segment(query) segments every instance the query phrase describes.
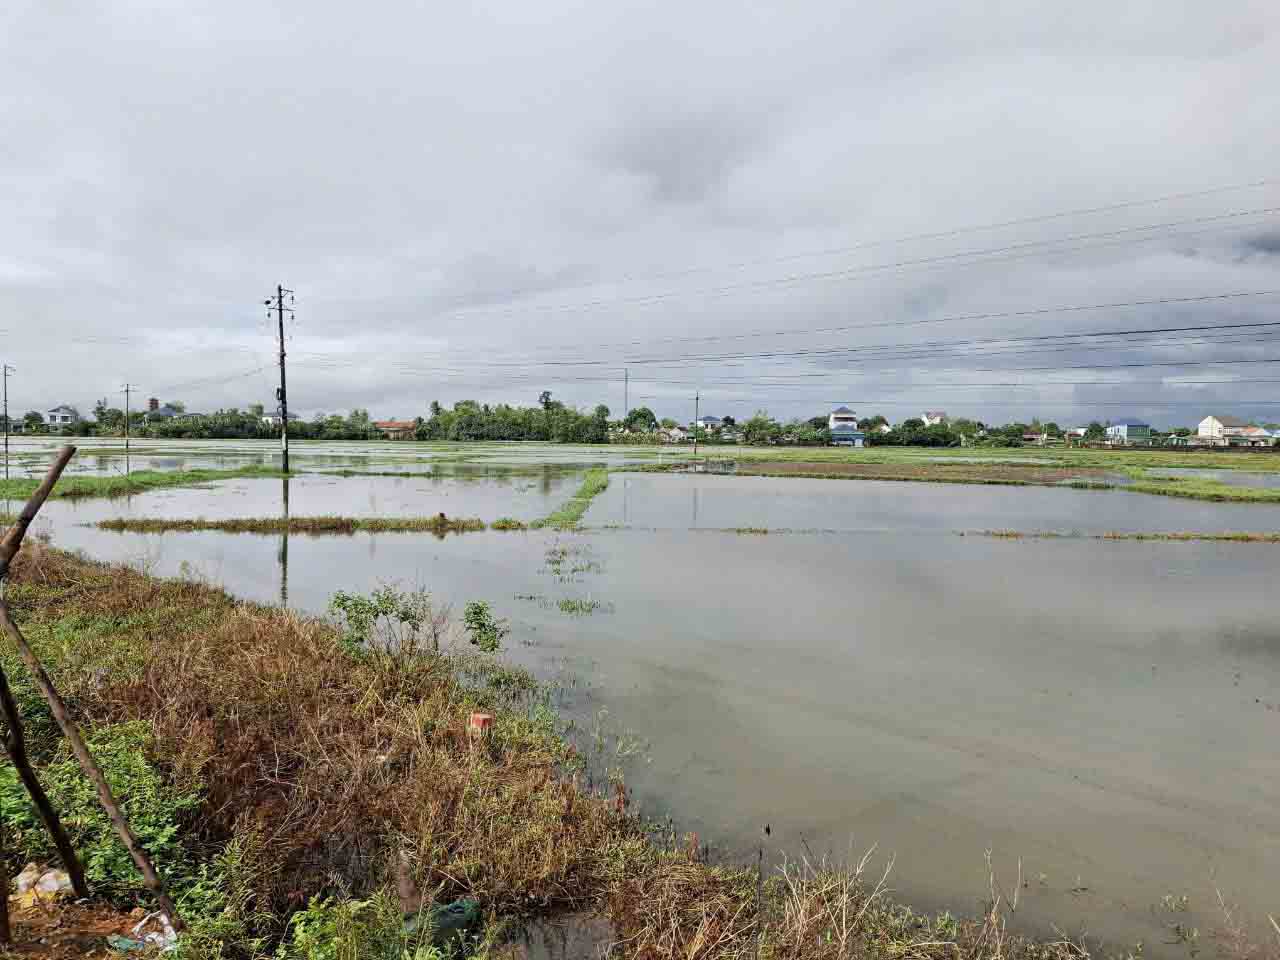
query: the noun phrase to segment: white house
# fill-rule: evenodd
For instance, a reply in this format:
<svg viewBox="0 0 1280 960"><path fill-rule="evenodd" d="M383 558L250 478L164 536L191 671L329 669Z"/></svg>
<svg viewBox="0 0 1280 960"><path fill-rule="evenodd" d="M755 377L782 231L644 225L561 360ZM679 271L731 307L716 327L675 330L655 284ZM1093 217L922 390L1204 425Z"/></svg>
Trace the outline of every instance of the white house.
<svg viewBox="0 0 1280 960"><path fill-rule="evenodd" d="M665 442L674 443L681 443L686 441L688 436L687 431L682 427L677 425L662 431L662 436Z"/></svg>
<svg viewBox="0 0 1280 960"><path fill-rule="evenodd" d="M828 427L830 432L832 445L839 445L861 447L865 445L865 435L858 427L855 413L846 406L840 406L831 412L828 419Z"/></svg>
<svg viewBox="0 0 1280 960"><path fill-rule="evenodd" d="M697 426L702 429L709 431L715 429L720 429L723 424L722 418L711 416L704 416L699 418L695 421Z"/></svg>
<svg viewBox="0 0 1280 960"><path fill-rule="evenodd" d="M926 427L944 424L947 422L948 418L946 413L942 411L926 411L921 418Z"/></svg>
<svg viewBox="0 0 1280 960"><path fill-rule="evenodd" d="M271 427L279 427L282 421L279 411L269 414L265 414L260 418L264 424ZM287 417L291 423L299 420L299 415L291 412Z"/></svg>
<svg viewBox="0 0 1280 960"><path fill-rule="evenodd" d="M1224 446L1244 443L1247 435L1253 428L1244 420L1224 415L1208 415L1198 425L1197 436L1201 441L1211 445Z"/></svg>
<svg viewBox="0 0 1280 960"><path fill-rule="evenodd" d="M77 410L73 406L61 405L46 411L45 419L47 426L60 428L78 422L81 418Z"/></svg>
<svg viewBox="0 0 1280 960"><path fill-rule="evenodd" d="M828 419L828 425L829 429L834 430L841 426L857 428L857 419L855 413L851 409L846 406L840 406L831 412Z"/></svg>

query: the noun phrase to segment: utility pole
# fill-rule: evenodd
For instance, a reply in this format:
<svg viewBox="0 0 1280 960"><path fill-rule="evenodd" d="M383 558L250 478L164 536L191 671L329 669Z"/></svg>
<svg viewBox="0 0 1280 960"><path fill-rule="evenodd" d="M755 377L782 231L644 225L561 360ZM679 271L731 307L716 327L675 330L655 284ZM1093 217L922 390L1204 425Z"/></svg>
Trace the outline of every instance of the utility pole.
<svg viewBox="0 0 1280 960"><path fill-rule="evenodd" d="M10 426L7 396L7 380L10 373L16 372L14 368L4 362L3 367L3 408L4 430L4 472L5 480L9 480L9 444Z"/></svg>
<svg viewBox="0 0 1280 960"><path fill-rule="evenodd" d="M699 426L698 422L699 418L700 391L695 393L695 420L693 426L693 457L696 461L697 453L698 432Z"/></svg>
<svg viewBox="0 0 1280 960"><path fill-rule="evenodd" d="M278 324L280 385L277 391L278 410L281 421L281 437L282 469L285 474L290 473L288 439L288 414L286 380L286 358L284 324L284 318L286 310L293 316L293 308L285 306L284 297L287 292L290 296L290 305L294 303L293 291L278 284L276 298L265 301L270 316L271 307L275 308Z"/></svg>
<svg viewBox="0 0 1280 960"><path fill-rule="evenodd" d="M130 384L126 383L122 389L125 397L124 437L125 445L126 469L126 476L130 471L130 463L129 459L130 451L130 393L137 388Z"/></svg>
<svg viewBox="0 0 1280 960"><path fill-rule="evenodd" d="M627 416L629 416L629 370L624 367L624 421Z"/></svg>

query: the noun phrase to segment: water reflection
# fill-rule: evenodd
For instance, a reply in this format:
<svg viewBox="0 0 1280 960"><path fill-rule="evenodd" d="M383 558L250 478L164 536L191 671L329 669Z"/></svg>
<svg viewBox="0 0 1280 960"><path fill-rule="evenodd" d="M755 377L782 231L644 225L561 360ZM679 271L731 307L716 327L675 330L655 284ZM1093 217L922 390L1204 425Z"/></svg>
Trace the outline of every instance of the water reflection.
<svg viewBox="0 0 1280 960"><path fill-rule="evenodd" d="M278 553L278 561L280 576L280 607L288 608L288 563L289 531L288 527L289 515L289 505L290 475L285 475L282 479L281 517L284 521Z"/></svg>

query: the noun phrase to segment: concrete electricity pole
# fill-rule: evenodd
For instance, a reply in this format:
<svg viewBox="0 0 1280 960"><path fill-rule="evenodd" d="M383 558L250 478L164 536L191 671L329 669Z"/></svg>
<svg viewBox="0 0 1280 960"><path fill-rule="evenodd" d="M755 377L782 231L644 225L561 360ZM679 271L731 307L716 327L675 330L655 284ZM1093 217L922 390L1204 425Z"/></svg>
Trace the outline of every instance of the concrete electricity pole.
<svg viewBox="0 0 1280 960"><path fill-rule="evenodd" d="M122 389L125 397L124 437L125 443L126 467L126 476L130 471L130 463L129 459L130 451L130 393L138 388L126 383Z"/></svg>
<svg viewBox="0 0 1280 960"><path fill-rule="evenodd" d="M4 430L4 472L5 480L9 480L9 442L10 426L7 396L7 381L10 373L16 372L14 368L6 363L3 366L3 408Z"/></svg>
<svg viewBox="0 0 1280 960"><path fill-rule="evenodd" d="M286 358L284 324L284 317L287 309L291 317L295 314L291 307L294 301L294 292L278 284L276 296L265 301L269 315L272 307L276 312L278 324L280 385L277 391L278 410L281 421L281 435L282 469L285 474L290 473L288 439L288 415L286 377ZM286 307L284 300L285 293L290 295L290 306Z"/></svg>

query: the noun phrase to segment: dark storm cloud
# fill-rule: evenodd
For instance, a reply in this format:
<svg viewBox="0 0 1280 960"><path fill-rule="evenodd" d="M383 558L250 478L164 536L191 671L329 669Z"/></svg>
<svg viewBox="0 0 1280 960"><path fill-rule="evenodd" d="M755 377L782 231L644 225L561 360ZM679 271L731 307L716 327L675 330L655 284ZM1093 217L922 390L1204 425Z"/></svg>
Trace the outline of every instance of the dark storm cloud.
<svg viewBox="0 0 1280 960"><path fill-rule="evenodd" d="M868 398L896 418L934 407L994 420L1035 413L1063 421L1127 414L1183 423L1202 403L1250 417L1267 386L1171 386L1162 379L1260 376L1266 365L1166 367L1096 375L1133 385L959 388L1033 365L1034 354L850 363L887 344L1140 326L1274 320L1276 299L980 318L1001 311L1280 288L1276 216L1257 212L1280 205L1277 184L1074 217L955 232L951 230L1261 179L1276 174L1280 7L1261 0L1079 3L1067 13L1040 5L913 1L896 4L669 2L382 5L374 17L333 2L56 5L19 0L0 12L0 316L18 407L91 403L127 380L201 408L270 400L273 342L260 303L279 281L298 289L298 322L291 330L291 399L306 412L362 406L397 417L464 397L529 402L545 387L572 403L621 405L624 366L637 396L663 414L690 414L696 388L723 413L813 414L832 400ZM1275 343L1262 336L1126 350L1116 345L1048 354L1063 364L1272 357ZM1035 247L1041 240L1130 231ZM852 355L795 354L837 345Z"/></svg>
<svg viewBox="0 0 1280 960"><path fill-rule="evenodd" d="M601 150L604 166L644 180L658 203L695 203L704 201L726 185L728 178L764 140L767 132L762 118L731 109L690 109L684 104L677 102L645 107L622 116L623 125L609 135Z"/></svg>
<svg viewBox="0 0 1280 960"><path fill-rule="evenodd" d="M1271 255L1280 254L1280 230L1270 230L1242 238L1242 245L1247 251Z"/></svg>

